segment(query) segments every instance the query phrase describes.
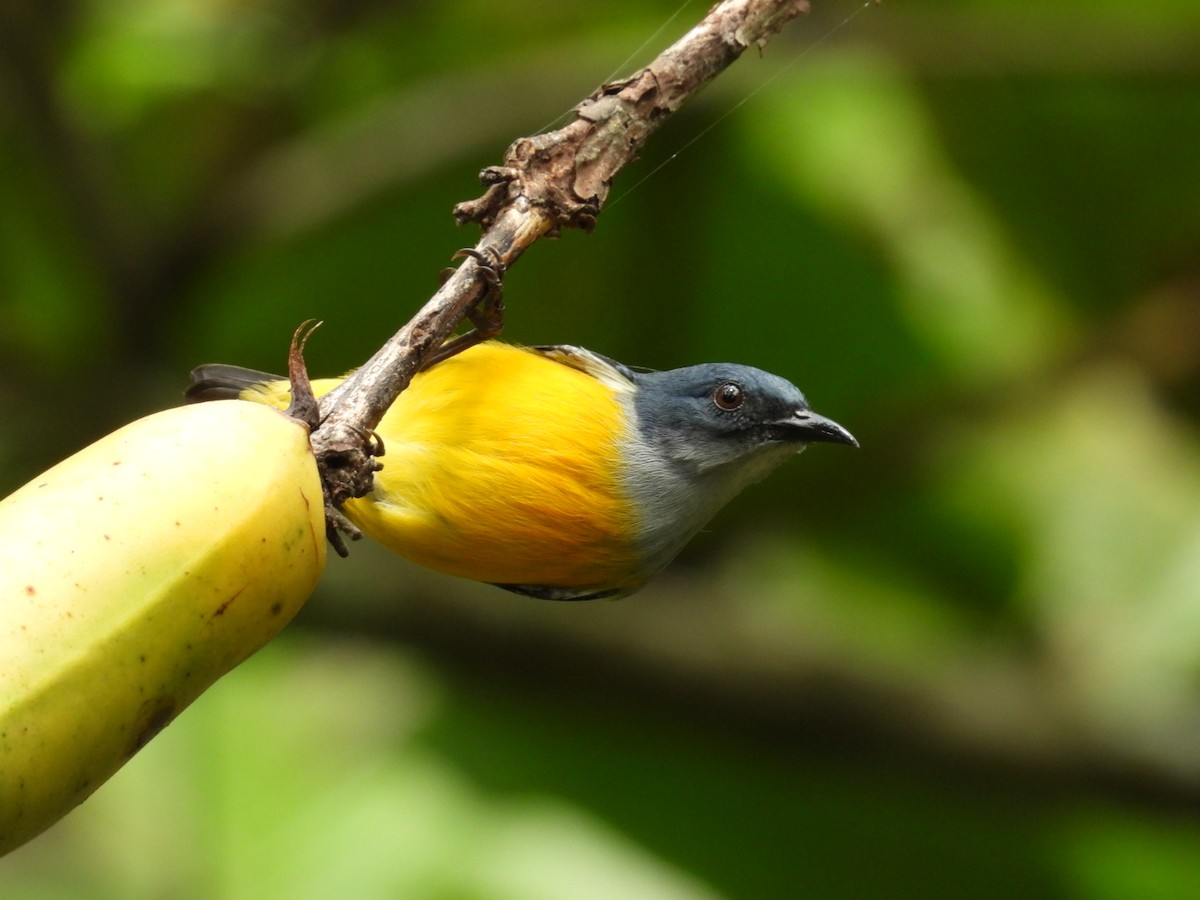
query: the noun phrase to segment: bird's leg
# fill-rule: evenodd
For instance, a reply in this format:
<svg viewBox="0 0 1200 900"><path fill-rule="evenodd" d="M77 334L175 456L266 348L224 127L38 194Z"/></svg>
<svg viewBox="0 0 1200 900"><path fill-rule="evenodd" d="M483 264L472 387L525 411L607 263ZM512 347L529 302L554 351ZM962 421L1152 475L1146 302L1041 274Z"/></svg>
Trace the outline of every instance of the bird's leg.
<svg viewBox="0 0 1200 900"><path fill-rule="evenodd" d="M307 340L321 323L308 319L294 333L289 353L288 364L291 400L285 413L306 425L311 433L321 425L320 408L312 389L303 354ZM324 507L327 539L338 555L344 557L348 555L343 535L355 540L362 538L362 533L330 499L328 473L332 470L347 471L347 461L354 457L349 454L335 454L319 458L317 464L325 491ZM373 473L381 469L382 465L377 458L385 454L383 439L375 431L367 431L351 424L350 428L362 441L361 455L365 455L366 461L354 476L354 496L364 496L369 490ZM344 482L344 475L338 478L339 483Z"/></svg>
<svg viewBox="0 0 1200 900"><path fill-rule="evenodd" d="M504 270L503 262L495 250L489 247L485 253L469 248L465 248L456 252L452 259L470 257L476 261L479 273L485 284L483 295L465 315L473 326L471 331L452 338L431 352L420 367L424 370L469 348L497 336L502 331L505 308L503 301L502 279ZM443 281L453 273L453 268L442 271Z"/></svg>
<svg viewBox="0 0 1200 900"><path fill-rule="evenodd" d="M366 467L367 478L358 480L352 493L355 498L365 496L370 490L373 483L370 476L382 469L383 465L379 460L386 452L382 437L373 430L367 430L351 424L347 426L362 442L362 453L366 455L369 461ZM338 555L342 557L349 556L343 535L355 541L361 539L362 531L352 523L342 510L327 500L325 505L326 527L327 539ZM318 460L318 469L324 474L326 461ZM332 459L337 462L337 456Z"/></svg>

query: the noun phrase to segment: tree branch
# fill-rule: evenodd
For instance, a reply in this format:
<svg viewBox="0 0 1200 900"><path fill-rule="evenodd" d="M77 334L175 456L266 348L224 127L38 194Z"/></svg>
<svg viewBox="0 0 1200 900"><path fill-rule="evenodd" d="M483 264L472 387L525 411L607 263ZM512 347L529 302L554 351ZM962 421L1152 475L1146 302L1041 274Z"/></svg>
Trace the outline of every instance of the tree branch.
<svg viewBox="0 0 1200 900"><path fill-rule="evenodd" d="M648 137L674 112L754 44L761 48L791 20L808 10L808 0L723 0L712 7L702 21L642 70L626 80L601 86L575 109L575 119L562 128L512 143L501 166L486 168L481 176L488 190L478 199L458 204L454 211L458 222L478 221L485 231L474 249L502 272L538 239L567 227L592 229L617 173L635 158ZM373 462L365 433L375 427L433 350L450 336L469 310L481 300L486 286L476 259L467 259L407 325L398 331L370 360L321 401L322 425L313 433L313 445L324 474L327 501L335 507L370 490Z"/></svg>

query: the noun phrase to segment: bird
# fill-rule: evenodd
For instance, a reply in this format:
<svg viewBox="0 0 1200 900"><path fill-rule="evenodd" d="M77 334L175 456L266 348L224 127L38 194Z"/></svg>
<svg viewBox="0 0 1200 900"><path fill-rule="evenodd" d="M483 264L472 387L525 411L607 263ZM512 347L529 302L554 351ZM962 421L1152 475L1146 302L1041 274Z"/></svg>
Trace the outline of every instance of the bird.
<svg viewBox="0 0 1200 900"><path fill-rule="evenodd" d="M785 378L747 365L708 363L661 371L634 368L587 349L570 345L520 346L488 339L419 372L384 415L375 430L386 452L369 494L346 502L342 512L367 535L404 558L431 569L550 601L625 597L639 590L668 564L729 500L814 442L859 446L849 430L812 410L802 392ZM236 398L286 408L290 398L290 383L278 375L215 363L192 370L188 402ZM314 379L313 391L321 397L344 379Z"/></svg>

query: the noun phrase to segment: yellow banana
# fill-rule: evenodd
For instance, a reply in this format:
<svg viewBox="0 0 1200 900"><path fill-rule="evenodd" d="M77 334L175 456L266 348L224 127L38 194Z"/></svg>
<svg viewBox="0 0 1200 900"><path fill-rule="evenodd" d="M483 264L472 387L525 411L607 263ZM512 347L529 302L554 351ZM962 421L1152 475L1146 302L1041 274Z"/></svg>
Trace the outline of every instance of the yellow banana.
<svg viewBox="0 0 1200 900"><path fill-rule="evenodd" d="M134 422L86 448L0 501L0 855L32 838L82 801L208 686L272 638L300 608L316 584L326 558L321 486L305 426L271 408L233 400L167 410Z"/></svg>

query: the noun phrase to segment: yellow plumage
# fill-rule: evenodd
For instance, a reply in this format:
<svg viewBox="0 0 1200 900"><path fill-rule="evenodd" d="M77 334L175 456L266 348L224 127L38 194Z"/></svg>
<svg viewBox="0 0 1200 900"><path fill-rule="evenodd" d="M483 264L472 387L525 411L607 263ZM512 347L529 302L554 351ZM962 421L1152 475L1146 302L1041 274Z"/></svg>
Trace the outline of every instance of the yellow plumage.
<svg viewBox="0 0 1200 900"><path fill-rule="evenodd" d="M628 439L629 421L614 388L591 375L535 351L489 341L449 359L416 376L378 425L386 451L373 493L344 505L347 516L373 538L413 562L453 575L491 583L572 588L628 586L641 568L633 543L638 523L621 486L621 444ZM288 404L287 383L277 382L250 389L242 396L281 406ZM339 379L314 381L318 396L332 389Z"/></svg>

